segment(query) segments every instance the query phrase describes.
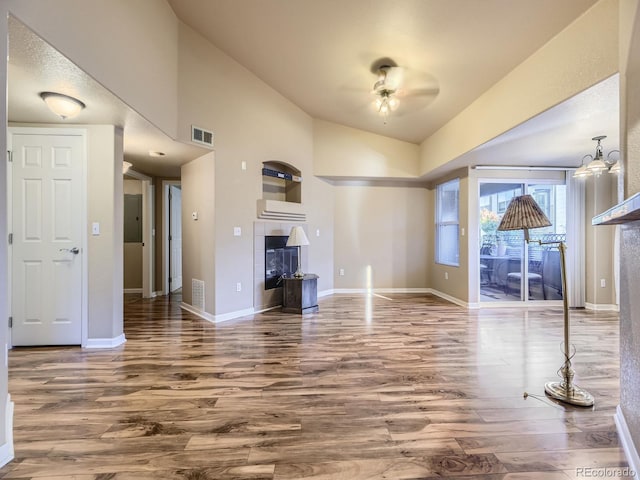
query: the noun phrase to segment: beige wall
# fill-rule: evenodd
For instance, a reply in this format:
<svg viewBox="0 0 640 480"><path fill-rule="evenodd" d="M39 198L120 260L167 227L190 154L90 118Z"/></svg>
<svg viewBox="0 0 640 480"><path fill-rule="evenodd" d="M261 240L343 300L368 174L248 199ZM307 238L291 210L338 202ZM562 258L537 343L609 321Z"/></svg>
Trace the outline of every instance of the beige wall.
<svg viewBox="0 0 640 480"><path fill-rule="evenodd" d="M200 280L205 283L205 312L215 315L215 293L216 285L215 262L215 219L216 215L215 184L216 171L214 154L211 153L183 165L181 169L182 205L183 295L183 303L192 304L192 279ZM197 212L198 220L192 220L192 212Z"/></svg>
<svg viewBox="0 0 640 480"><path fill-rule="evenodd" d="M419 154L420 150L418 145L406 142L321 120L313 119L313 128L314 147L313 154L313 171L315 175L330 178L342 177L363 178L416 178L419 170Z"/></svg>
<svg viewBox="0 0 640 480"><path fill-rule="evenodd" d="M102 126L85 126L88 131L87 212L88 244L88 339L111 339L123 334L123 306L122 301L123 279L123 180L122 173L123 151L123 138L121 129L110 125ZM90 235L92 222L100 222L100 236Z"/></svg>
<svg viewBox="0 0 640 480"><path fill-rule="evenodd" d="M332 225L329 214L331 201L326 183L312 176L313 135L311 118L294 105L189 28L181 24L179 35L179 138L186 141L190 135L190 125L195 124L213 130L215 134L215 184L208 184L215 191L215 241L205 255L207 262L215 257L216 298L212 313L221 314L253 308L253 222L257 219L256 203L262 196L262 163L266 161L278 161L290 164L302 172L302 200L307 216L307 224L310 231L320 230L321 238L309 247L310 270L320 275L318 289L323 290L332 288L332 279L328 272ZM242 236L233 236L234 227L241 227ZM241 293L236 291L237 282L243 286ZM185 263L190 254L185 248ZM242 162L246 162L246 171L241 168ZM188 187L184 185L183 195L187 194Z"/></svg>
<svg viewBox="0 0 640 480"><path fill-rule="evenodd" d="M429 204L426 188L370 186L346 186L336 185L334 189L335 200L334 213L334 239L335 289L391 288L427 288L427 267L425 243L428 236L427 215ZM339 275L340 269L344 269L344 276Z"/></svg>
<svg viewBox="0 0 640 480"><path fill-rule="evenodd" d="M467 303L469 296L469 273L468 234L469 212L468 208L469 182L466 172L457 172L438 180L437 184L446 182L454 178L460 178L459 216L460 228L459 243L460 247L459 266L453 266L436 263L435 258L435 225L436 187L428 191L428 198L429 208L427 214L429 231L432 232L426 245L427 253L427 261L429 276L429 287L436 291ZM449 278L444 278L446 273Z"/></svg>
<svg viewBox="0 0 640 480"><path fill-rule="evenodd" d="M589 177L585 179L585 270L585 301L589 304L604 306L605 305L616 305L616 288L614 278L614 248L615 226L592 226L591 221L593 217L607 210L617 203L617 176L604 174L599 177ZM605 280L605 287L601 287L601 280Z"/></svg>
<svg viewBox="0 0 640 480"><path fill-rule="evenodd" d="M465 153L617 72L618 68L618 17L618 0L602 0L497 83L448 123L421 144L421 157L420 174L425 174Z"/></svg>
<svg viewBox="0 0 640 480"><path fill-rule="evenodd" d="M46 1L38 0L4 0L5 8L91 76L172 137L176 137L177 91L177 39L178 25L176 17L167 2L163 0L93 0L89 1L67 0Z"/></svg>

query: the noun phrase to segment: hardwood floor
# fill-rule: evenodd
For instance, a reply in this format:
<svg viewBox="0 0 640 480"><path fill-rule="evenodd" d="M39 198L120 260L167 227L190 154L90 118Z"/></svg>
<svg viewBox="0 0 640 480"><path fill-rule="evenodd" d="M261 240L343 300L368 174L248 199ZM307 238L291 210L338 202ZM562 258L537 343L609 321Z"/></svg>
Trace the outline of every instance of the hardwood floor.
<svg viewBox="0 0 640 480"><path fill-rule="evenodd" d="M302 316L273 311L215 325L180 310L177 302L164 297L148 301L128 296L125 307L126 345L112 350L82 350L78 348L16 348L10 352L10 392L15 403L14 432L16 459L0 470L0 478L25 480L292 479L541 479L560 480L588 478L584 469L592 468L591 477L618 473L614 468L627 466L615 429L613 415L619 401L618 320L616 313L572 311L572 340L578 350L574 360L578 383L596 396L596 407L587 409L554 403L543 395L544 382L554 379L561 362L562 309L528 310L502 309L469 311L429 295L335 296L321 298L319 313Z"/></svg>

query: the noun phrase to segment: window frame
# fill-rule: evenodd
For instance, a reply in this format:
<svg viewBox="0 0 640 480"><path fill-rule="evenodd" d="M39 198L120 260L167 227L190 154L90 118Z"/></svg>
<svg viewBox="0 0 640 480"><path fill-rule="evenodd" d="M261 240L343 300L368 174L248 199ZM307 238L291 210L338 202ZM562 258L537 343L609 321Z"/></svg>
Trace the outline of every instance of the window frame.
<svg viewBox="0 0 640 480"><path fill-rule="evenodd" d="M455 178L436 185L435 226L435 243L434 260L436 264L456 267L460 267L460 177ZM447 261L440 258L441 251L440 244L440 227L449 226L452 225L458 226L457 227L458 234L456 239L457 241L457 261L455 262ZM456 217L455 221L451 220L443 221L441 219L442 215L441 208L441 191L452 184L456 184Z"/></svg>

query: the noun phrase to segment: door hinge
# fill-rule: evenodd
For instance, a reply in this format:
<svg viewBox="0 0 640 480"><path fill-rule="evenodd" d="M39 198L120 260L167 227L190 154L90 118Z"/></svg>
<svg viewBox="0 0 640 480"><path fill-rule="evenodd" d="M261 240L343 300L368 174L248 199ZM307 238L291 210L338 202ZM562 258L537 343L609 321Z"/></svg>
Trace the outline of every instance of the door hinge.
<svg viewBox="0 0 640 480"><path fill-rule="evenodd" d="M13 162L13 152L9 150L7 152L7 161L9 162Z"/></svg>
<svg viewBox="0 0 640 480"><path fill-rule="evenodd" d="M172 279L171 276L168 280L169 283L172 283Z"/></svg>
<svg viewBox="0 0 640 480"><path fill-rule="evenodd" d="M12 328L13 324L13 318L10 316L8 320L9 320L8 322L9 328Z"/></svg>
<svg viewBox="0 0 640 480"><path fill-rule="evenodd" d="M13 235L14 234L10 233L8 235L8 244L11 245L12 245L13 241Z"/></svg>

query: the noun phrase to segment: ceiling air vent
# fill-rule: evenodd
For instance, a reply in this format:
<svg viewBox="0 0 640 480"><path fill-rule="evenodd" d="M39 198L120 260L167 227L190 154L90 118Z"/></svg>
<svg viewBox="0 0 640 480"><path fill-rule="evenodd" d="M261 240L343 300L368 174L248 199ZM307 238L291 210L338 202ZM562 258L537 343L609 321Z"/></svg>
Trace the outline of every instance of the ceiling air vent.
<svg viewBox="0 0 640 480"><path fill-rule="evenodd" d="M192 133L192 139L191 137L192 142L207 146L213 148L214 135L213 132L192 125L191 129Z"/></svg>

